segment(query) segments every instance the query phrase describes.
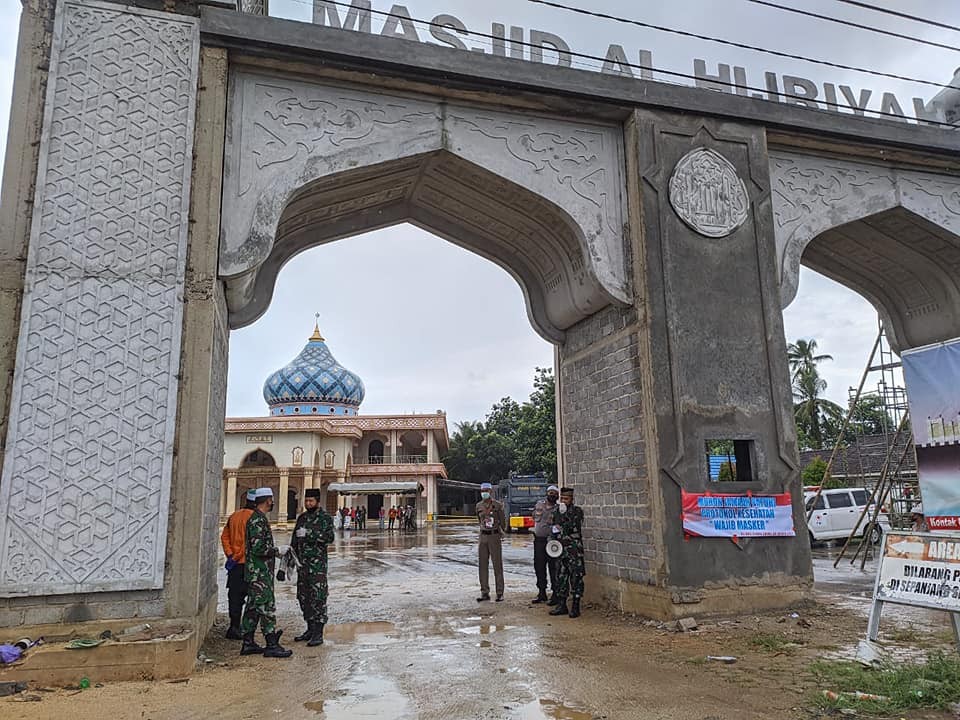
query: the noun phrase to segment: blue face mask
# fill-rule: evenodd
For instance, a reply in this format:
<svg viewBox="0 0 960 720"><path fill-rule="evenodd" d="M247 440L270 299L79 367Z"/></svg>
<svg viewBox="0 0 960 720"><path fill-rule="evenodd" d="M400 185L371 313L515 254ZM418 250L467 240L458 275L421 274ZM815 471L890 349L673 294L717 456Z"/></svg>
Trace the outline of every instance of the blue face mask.
<svg viewBox="0 0 960 720"><path fill-rule="evenodd" d="M481 498L485 500L490 498L490 493L485 491L483 492L481 492Z"/></svg>

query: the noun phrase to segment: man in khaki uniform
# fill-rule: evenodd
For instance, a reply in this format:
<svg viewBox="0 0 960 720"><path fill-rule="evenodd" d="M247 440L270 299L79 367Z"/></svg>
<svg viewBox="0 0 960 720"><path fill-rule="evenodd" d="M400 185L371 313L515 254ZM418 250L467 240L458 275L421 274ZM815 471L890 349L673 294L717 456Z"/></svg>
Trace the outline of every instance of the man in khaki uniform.
<svg viewBox="0 0 960 720"><path fill-rule="evenodd" d="M481 500L476 506L480 533L479 538L479 577L482 594L477 598L477 602L490 601L489 582L489 560L493 561L496 589L496 602L503 601L504 585L501 539L507 527L505 513L502 504L491 497L492 485L488 483L481 483Z"/></svg>

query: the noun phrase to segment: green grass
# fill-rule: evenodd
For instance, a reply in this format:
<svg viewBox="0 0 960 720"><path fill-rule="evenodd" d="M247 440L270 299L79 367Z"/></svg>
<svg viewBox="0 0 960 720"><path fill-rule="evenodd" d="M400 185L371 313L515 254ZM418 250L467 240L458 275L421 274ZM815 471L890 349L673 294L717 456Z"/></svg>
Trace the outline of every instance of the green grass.
<svg viewBox="0 0 960 720"><path fill-rule="evenodd" d="M868 668L854 662L840 661L817 661L810 668L818 684L817 704L821 707L839 708L848 707L878 714L887 714L911 708L929 708L944 709L951 703L960 701L960 657L937 652L930 654L925 662L918 664L898 663L876 668ZM853 692L858 691L888 697L886 701L862 701L844 698L832 702L822 696L823 689L838 692Z"/></svg>
<svg viewBox="0 0 960 720"><path fill-rule="evenodd" d="M760 632L752 636L749 640L750 645L756 648L765 650L773 653L780 652L790 652L797 648L797 644L783 636L775 633L766 633Z"/></svg>

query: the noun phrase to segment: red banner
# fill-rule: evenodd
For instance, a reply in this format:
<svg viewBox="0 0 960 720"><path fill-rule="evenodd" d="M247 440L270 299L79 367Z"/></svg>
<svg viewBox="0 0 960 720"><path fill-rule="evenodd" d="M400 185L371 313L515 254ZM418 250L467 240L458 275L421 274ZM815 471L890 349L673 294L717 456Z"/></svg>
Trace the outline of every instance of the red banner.
<svg viewBox="0 0 960 720"><path fill-rule="evenodd" d="M684 491L682 495L682 516L683 531L689 535L707 537L795 537L791 497L789 493L769 495L746 495L699 493L688 493Z"/></svg>

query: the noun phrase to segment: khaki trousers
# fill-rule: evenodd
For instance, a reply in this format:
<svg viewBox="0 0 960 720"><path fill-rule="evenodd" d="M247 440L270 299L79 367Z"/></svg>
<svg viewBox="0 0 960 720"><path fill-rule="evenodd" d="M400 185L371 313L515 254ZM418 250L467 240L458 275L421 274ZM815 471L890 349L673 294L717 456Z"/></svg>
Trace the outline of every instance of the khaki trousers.
<svg viewBox="0 0 960 720"><path fill-rule="evenodd" d="M482 595L490 595L489 582L489 561L492 560L494 568L496 591L497 596L504 595L504 581L502 557L502 547L501 543L502 537L499 533L487 534L481 533L479 537L479 578Z"/></svg>

